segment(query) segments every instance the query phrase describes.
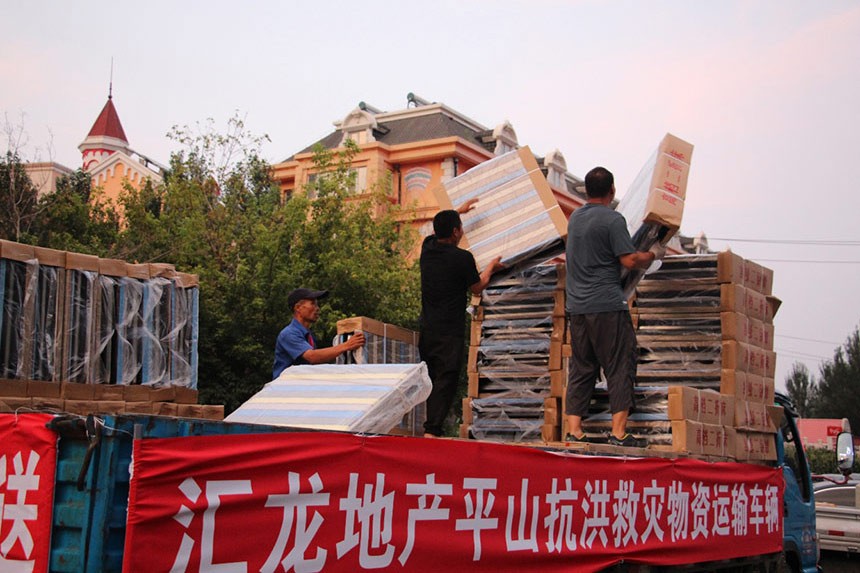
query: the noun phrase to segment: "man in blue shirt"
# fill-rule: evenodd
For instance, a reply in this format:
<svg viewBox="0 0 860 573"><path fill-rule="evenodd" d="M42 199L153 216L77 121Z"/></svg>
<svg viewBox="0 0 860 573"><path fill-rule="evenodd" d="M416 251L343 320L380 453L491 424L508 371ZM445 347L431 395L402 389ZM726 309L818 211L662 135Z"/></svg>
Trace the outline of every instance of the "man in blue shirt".
<svg viewBox="0 0 860 573"><path fill-rule="evenodd" d="M339 345L327 348L319 348L316 339L310 331L310 326L318 320L320 310L318 301L327 297L329 293L327 290L317 291L305 288L298 288L288 294L288 304L293 314L293 320L279 333L276 344L272 380L276 379L285 369L293 365L326 363L349 351L354 350L364 345L365 339L363 332L358 332Z"/></svg>

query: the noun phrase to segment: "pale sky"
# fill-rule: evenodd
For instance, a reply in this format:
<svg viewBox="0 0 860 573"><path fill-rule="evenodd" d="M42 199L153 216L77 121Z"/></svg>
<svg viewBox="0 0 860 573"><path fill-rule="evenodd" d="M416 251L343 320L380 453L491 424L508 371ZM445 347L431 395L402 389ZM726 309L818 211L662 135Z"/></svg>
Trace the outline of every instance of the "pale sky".
<svg viewBox="0 0 860 573"><path fill-rule="evenodd" d="M581 177L596 164L613 170L620 197L667 131L695 144L682 231L685 235L707 234L712 250L730 249L775 270L774 293L784 302L776 317L777 387L782 387L794 361L804 362L817 377L821 360L828 359L860 323L860 231L860 1L683 1L447 0L423 3L394 1L332 2L220 1L78 2L8 0L0 4L0 111L14 124L23 123L28 138L24 159L57 161L74 169L80 165L79 146L106 101L113 57L113 99L132 148L166 165L177 145L165 137L172 125L194 125L211 117L220 128L237 110L253 133L272 138L262 151L269 161L278 162L321 137L362 100L385 111L405 108L407 92L445 104L488 127L510 120L521 142L540 156L559 148L571 172Z"/></svg>

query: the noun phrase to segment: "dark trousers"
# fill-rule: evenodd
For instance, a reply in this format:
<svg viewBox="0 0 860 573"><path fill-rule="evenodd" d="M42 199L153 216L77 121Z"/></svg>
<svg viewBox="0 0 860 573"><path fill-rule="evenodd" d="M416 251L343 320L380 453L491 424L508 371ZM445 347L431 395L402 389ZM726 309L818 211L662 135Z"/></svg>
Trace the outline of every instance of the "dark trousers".
<svg viewBox="0 0 860 573"><path fill-rule="evenodd" d="M637 361L637 342L629 311L622 311L575 315L570 315L571 347L572 352L564 412L569 415L585 416L602 366L606 378L611 412L629 411L634 405L634 390Z"/></svg>
<svg viewBox="0 0 860 573"><path fill-rule="evenodd" d="M428 368L428 373L432 383L431 393L427 400L427 419L424 425L425 432L438 436L442 436L444 424L457 393L457 387L463 362L464 336L445 335L422 332L419 341L419 351L421 360L425 362Z"/></svg>

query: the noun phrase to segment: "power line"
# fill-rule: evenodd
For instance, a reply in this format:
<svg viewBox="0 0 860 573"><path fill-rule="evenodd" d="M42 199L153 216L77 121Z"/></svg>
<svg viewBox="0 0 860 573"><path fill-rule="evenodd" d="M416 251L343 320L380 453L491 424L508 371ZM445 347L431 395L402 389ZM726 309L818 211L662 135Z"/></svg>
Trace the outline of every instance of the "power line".
<svg viewBox="0 0 860 573"><path fill-rule="evenodd" d="M826 344L830 344L838 346L842 344L842 343L824 340L813 339L793 336L781 334L775 334L776 337L786 338L796 340L809 342L813 342Z"/></svg>
<svg viewBox="0 0 860 573"><path fill-rule="evenodd" d="M828 358L802 352L785 350L776 348L778 349L775 349L778 354L786 355L792 357L806 359L810 359L819 361L823 361L828 360Z"/></svg>
<svg viewBox="0 0 860 573"><path fill-rule="evenodd" d="M856 240L814 240L792 239L756 239L734 238L712 237L707 237L708 241L713 240L732 242L765 243L772 244L807 245L820 246L860 246L860 241Z"/></svg>
<svg viewBox="0 0 860 573"><path fill-rule="evenodd" d="M826 260L804 260L782 259L762 259L755 257L752 259L756 261L767 262L794 263L815 264L860 264L860 260L850 261Z"/></svg>

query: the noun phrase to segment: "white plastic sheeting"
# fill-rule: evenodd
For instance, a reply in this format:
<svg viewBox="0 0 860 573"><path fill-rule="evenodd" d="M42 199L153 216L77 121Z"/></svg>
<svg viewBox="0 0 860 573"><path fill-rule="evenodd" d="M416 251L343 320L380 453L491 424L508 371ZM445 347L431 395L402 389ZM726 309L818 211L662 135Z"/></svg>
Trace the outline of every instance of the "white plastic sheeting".
<svg viewBox="0 0 860 573"><path fill-rule="evenodd" d="M432 388L425 363L415 364L329 365L306 365L290 367L227 417L224 421L332 430L373 433L385 433L398 424L405 414L428 397Z"/></svg>

